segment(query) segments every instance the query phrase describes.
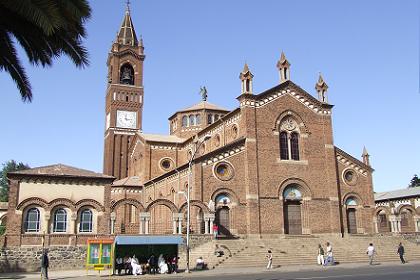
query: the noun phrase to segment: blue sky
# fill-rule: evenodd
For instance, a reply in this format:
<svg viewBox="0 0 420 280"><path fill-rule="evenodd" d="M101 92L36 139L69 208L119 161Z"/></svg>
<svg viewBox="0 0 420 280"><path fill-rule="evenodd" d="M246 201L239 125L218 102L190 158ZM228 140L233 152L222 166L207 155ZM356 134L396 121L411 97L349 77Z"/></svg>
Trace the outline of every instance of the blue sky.
<svg viewBox="0 0 420 280"><path fill-rule="evenodd" d="M371 156L371 163L374 168L374 188L378 192L407 186L414 173L420 174L419 83L419 1L282 1L220 0L206 1L132 0L131 12L137 34L143 36L146 56L144 68L145 101L143 116L144 132L165 134L169 131L167 118L178 109L194 104L200 100L199 87L205 85L209 92L209 101L230 109L238 107L236 98L240 93L239 74L246 60L254 75L254 92L258 93L279 83L276 63L283 49L291 65L291 80L315 96L314 86L320 70L329 86L329 102L335 105L333 112L334 141L337 146L359 159L365 144ZM53 67L46 69L32 67L23 59L33 87L34 99L31 104L21 102L16 87L6 73L0 72L1 95L0 104L0 117L3 121L0 143L0 163L12 159L29 163L32 167L58 163L62 163L101 172L103 157L104 110L107 54L122 20L125 8L124 1L91 0L93 15L87 25L88 37L85 43L90 53L90 67L79 71L65 58L57 59Z"/></svg>

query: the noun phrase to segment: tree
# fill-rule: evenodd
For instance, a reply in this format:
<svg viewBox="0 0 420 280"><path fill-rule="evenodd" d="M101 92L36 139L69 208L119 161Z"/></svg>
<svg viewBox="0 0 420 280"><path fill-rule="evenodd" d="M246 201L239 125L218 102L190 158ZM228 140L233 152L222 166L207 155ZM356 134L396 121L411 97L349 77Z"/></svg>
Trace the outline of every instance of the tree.
<svg viewBox="0 0 420 280"><path fill-rule="evenodd" d="M416 173L411 180L409 186L408 186L409 188L416 187L420 187L420 177L419 179Z"/></svg>
<svg viewBox="0 0 420 280"><path fill-rule="evenodd" d="M16 41L24 50L31 64L44 67L51 66L54 58L57 58L64 54L70 57L74 64L78 67L83 67L88 65L88 57L86 48L82 44L82 40L86 35L84 24L90 18L91 10L87 0L2 0L0 3L0 71L8 72L14 81L20 92L21 97L23 101L32 102L32 92L29 80L18 56L15 45Z"/></svg>
<svg viewBox="0 0 420 280"><path fill-rule="evenodd" d="M7 177L7 173L9 172L22 170L29 169L29 165L25 164L21 162L17 163L17 162L13 160L6 161L8 162L3 163L3 167L1 171L0 178L0 202L4 202L8 201L8 193L9 189Z"/></svg>

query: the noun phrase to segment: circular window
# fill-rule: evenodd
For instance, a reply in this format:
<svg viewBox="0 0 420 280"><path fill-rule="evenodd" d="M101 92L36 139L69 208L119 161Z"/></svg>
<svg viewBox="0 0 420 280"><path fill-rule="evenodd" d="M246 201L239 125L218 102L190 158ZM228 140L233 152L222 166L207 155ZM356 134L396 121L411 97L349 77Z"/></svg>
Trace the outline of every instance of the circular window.
<svg viewBox="0 0 420 280"><path fill-rule="evenodd" d="M214 169L214 173L218 179L225 181L230 180L233 176L234 175L233 168L229 163L225 162L220 162L222 163L217 164Z"/></svg>
<svg viewBox="0 0 420 280"><path fill-rule="evenodd" d="M168 158L165 158L161 160L160 165L163 170L167 170L171 169L173 165L172 160Z"/></svg>
<svg viewBox="0 0 420 280"><path fill-rule="evenodd" d="M343 174L343 178L346 184L352 185L356 184L357 179L357 175L355 171L353 170L345 170Z"/></svg>

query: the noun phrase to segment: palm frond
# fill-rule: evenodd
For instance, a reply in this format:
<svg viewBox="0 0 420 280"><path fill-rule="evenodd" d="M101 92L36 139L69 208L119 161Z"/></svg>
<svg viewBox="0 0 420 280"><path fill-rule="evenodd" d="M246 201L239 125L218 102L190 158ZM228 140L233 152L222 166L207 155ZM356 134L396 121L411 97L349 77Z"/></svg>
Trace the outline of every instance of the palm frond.
<svg viewBox="0 0 420 280"><path fill-rule="evenodd" d="M0 29L0 53L2 54L0 57L0 70L6 70L10 75L16 84L20 92L22 100L30 102L32 101L32 92L30 83L25 71L22 66L17 56L17 53L9 34Z"/></svg>

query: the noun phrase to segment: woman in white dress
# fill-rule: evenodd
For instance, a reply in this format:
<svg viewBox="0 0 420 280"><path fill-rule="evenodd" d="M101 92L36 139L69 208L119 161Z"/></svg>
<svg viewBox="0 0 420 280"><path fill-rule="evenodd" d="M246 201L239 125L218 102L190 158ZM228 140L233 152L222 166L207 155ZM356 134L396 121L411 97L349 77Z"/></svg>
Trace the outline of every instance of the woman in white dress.
<svg viewBox="0 0 420 280"><path fill-rule="evenodd" d="M142 273L141 266L138 261L138 260L135 256L134 254L132 258L131 257L131 261L132 271L133 275L141 275Z"/></svg>
<svg viewBox="0 0 420 280"><path fill-rule="evenodd" d="M160 254L158 260L158 265L160 273L163 274L168 273L168 266L162 254Z"/></svg>

